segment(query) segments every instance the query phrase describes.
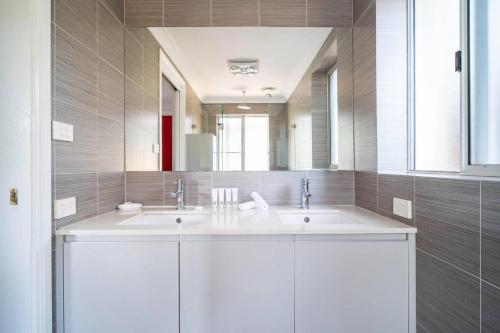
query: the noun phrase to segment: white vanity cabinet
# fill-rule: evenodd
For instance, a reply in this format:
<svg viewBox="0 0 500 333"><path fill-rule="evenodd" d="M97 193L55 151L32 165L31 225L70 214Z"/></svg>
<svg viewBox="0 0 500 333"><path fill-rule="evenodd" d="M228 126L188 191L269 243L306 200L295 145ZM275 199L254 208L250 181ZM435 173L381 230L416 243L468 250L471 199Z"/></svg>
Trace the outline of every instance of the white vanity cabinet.
<svg viewBox="0 0 500 333"><path fill-rule="evenodd" d="M112 332L129 333L156 333L160 332L171 333L178 332L178 246L177 237L172 241L113 241L113 237L108 237L108 241L65 241L64 246L64 284L63 288L64 310L64 333L108 333ZM62 325L58 324L58 332L62 331Z"/></svg>
<svg viewBox="0 0 500 333"><path fill-rule="evenodd" d="M353 234L307 235L212 235L72 236L58 237L58 270L58 333L107 333L111 332L130 333L315 333L341 332L352 333L415 333L415 234Z"/></svg>
<svg viewBox="0 0 500 333"><path fill-rule="evenodd" d="M294 333L294 277L293 236L183 236L180 245L180 301L181 333Z"/></svg>
<svg viewBox="0 0 500 333"><path fill-rule="evenodd" d="M391 333L414 332L415 327L410 325L409 317L413 315L414 308L410 307L412 271L408 262L414 262L412 249L406 235L392 234L390 235L353 235L297 236L295 246L295 333L306 333L344 332L355 333Z"/></svg>

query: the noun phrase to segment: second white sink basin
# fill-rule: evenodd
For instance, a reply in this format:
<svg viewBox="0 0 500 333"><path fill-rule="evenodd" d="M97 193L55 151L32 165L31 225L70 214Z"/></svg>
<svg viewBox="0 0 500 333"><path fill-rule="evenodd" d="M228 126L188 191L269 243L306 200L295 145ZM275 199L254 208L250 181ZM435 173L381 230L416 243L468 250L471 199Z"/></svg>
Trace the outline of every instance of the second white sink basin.
<svg viewBox="0 0 500 333"><path fill-rule="evenodd" d="M297 210L295 211L278 211L278 216L282 224L300 225L300 224L307 225L314 225L337 224L350 224L355 222L349 221L342 217L339 211L332 210L328 211L322 210Z"/></svg>

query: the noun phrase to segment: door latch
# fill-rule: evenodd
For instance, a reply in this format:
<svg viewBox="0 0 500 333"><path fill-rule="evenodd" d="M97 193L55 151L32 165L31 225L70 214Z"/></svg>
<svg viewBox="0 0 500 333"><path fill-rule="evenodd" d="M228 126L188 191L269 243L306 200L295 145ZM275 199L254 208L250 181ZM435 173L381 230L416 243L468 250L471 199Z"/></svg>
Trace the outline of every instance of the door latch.
<svg viewBox="0 0 500 333"><path fill-rule="evenodd" d="M10 191L10 205L18 205L18 192L16 188L11 188Z"/></svg>

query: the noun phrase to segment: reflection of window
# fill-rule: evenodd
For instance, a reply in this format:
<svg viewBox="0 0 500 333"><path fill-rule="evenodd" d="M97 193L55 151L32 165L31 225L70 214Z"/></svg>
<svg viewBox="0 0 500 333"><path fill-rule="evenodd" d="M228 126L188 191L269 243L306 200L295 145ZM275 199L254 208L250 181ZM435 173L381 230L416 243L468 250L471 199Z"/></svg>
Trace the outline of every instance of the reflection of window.
<svg viewBox="0 0 500 333"><path fill-rule="evenodd" d="M338 72L336 68L329 74L328 85L329 89L328 93L329 99L329 111L330 145L330 167L334 168L338 166L338 95L337 74Z"/></svg>
<svg viewBox="0 0 500 333"><path fill-rule="evenodd" d="M500 0L469 0L470 20L469 35L470 56L470 164L487 164L500 165L500 39L499 35L500 25L498 18L500 11Z"/></svg>
<svg viewBox="0 0 500 333"><path fill-rule="evenodd" d="M455 54L460 48L460 1L454 0L414 0L413 53L414 60L413 67L413 113L411 118L413 125L409 131L414 133L412 138L413 152L413 164L410 168L421 171L446 171L455 172L460 171L461 135L461 110L460 73L455 71Z"/></svg>
<svg viewBox="0 0 500 333"><path fill-rule="evenodd" d="M217 117L218 128L217 135L217 170L222 171L250 171L269 170L269 117L266 115L225 115Z"/></svg>

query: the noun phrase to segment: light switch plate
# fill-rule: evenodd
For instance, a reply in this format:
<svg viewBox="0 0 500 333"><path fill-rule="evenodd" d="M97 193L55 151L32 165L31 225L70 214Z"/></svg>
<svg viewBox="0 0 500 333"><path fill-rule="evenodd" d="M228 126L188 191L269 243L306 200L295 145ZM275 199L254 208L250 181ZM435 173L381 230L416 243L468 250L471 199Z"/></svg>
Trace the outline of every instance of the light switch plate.
<svg viewBox="0 0 500 333"><path fill-rule="evenodd" d="M393 200L393 214L396 215L409 219L413 218L412 217L412 201L402 199L394 197Z"/></svg>
<svg viewBox="0 0 500 333"><path fill-rule="evenodd" d="M68 198L56 200L54 202L54 210L53 208L54 219L59 219L72 215L76 214L76 198L74 197L70 197Z"/></svg>
<svg viewBox="0 0 500 333"><path fill-rule="evenodd" d="M64 123L63 122L53 121L52 124L52 139L62 141L73 142L73 125Z"/></svg>
<svg viewBox="0 0 500 333"><path fill-rule="evenodd" d="M153 144L153 153L158 154L160 153L160 148L159 144Z"/></svg>

